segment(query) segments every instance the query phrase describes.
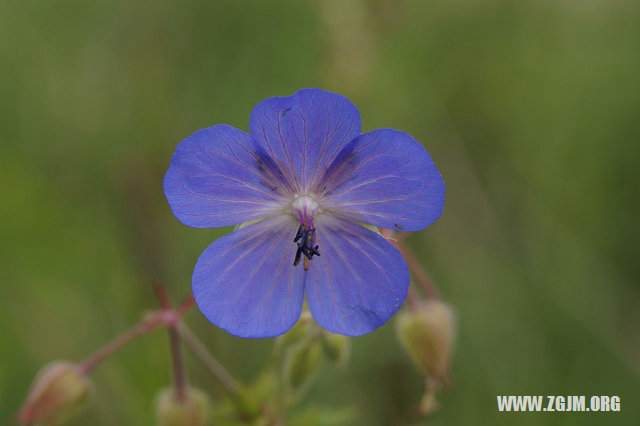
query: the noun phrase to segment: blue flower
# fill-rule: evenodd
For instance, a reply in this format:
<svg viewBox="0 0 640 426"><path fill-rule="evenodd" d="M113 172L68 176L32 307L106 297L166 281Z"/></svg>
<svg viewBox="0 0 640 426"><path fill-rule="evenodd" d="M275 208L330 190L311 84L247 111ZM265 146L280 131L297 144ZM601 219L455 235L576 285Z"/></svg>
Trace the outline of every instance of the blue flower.
<svg viewBox="0 0 640 426"><path fill-rule="evenodd" d="M331 332L353 336L368 333L385 323L400 307L406 298L409 282L408 267L399 252L378 233L362 224L402 231L418 231L433 223L442 213L445 189L443 179L423 146L406 133L391 129L380 129L362 134L359 111L346 97L318 89L303 89L291 96L266 98L250 114L250 134L227 125L217 125L197 131L179 144L164 179L164 191L174 214L182 223L193 227L204 228L243 224L232 232L210 244L198 259L192 278L193 294L200 309L210 322L234 335L244 337L272 337L287 332L299 318L305 295L312 315L318 324Z"/></svg>

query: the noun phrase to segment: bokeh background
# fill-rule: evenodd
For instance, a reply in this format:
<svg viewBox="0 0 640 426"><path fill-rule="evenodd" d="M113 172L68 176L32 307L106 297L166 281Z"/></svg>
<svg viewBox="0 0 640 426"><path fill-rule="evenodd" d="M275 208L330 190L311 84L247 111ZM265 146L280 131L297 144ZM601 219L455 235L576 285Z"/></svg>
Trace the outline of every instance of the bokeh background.
<svg viewBox="0 0 640 426"><path fill-rule="evenodd" d="M303 406L357 407L356 425L560 424L565 425L640 424L640 279L638 210L640 143L640 3L633 0L425 0L157 1L2 0L0 10L0 423L16 413L37 370L51 359L81 359L157 306L150 284L159 278L177 300L190 292L190 273L201 251L226 230L197 230L182 225L171 215L160 184L176 143L197 129L222 122L247 130L251 107L267 96L288 95L302 87L321 87L347 96L361 109L364 131L388 126L407 131L425 145L444 176L448 189L444 215L437 223L407 240L434 278L442 297L456 308L459 328L451 387L440 395L441 409L428 419L413 421L406 415L420 397L421 381L396 339L392 322L374 333L354 340L349 370L340 372L327 363ZM167 334L160 330L133 343L94 372L96 391L89 406L70 425L153 425L153 398L171 379ZM618 413L497 414L496 394L620 395L623 409ZM233 374L248 381L263 365L272 341L235 339L210 325L194 310L185 319ZM191 381L217 399L222 393L193 357L186 356Z"/></svg>

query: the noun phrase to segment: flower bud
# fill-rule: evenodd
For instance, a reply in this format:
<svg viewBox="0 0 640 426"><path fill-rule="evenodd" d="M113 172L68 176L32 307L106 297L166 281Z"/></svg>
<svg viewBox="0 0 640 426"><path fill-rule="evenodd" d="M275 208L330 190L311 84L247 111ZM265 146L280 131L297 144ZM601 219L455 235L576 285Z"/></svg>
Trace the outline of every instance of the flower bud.
<svg viewBox="0 0 640 426"><path fill-rule="evenodd" d="M322 344L315 339L314 341L302 341L288 349L285 357L284 370L285 381L293 388L299 388L310 382L321 365L322 359Z"/></svg>
<svg viewBox="0 0 640 426"><path fill-rule="evenodd" d="M161 391L156 400L156 414L158 426L198 426L205 425L209 413L209 401L207 395L201 391L193 388L186 388L183 399L178 399L174 388L168 388Z"/></svg>
<svg viewBox="0 0 640 426"><path fill-rule="evenodd" d="M25 425L37 422L52 424L63 421L71 417L82 405L90 391L90 383L87 377L79 371L76 365L65 361L54 361L43 368L35 378L26 400L18 416L20 424Z"/></svg>
<svg viewBox="0 0 640 426"><path fill-rule="evenodd" d="M336 334L323 330L322 333L322 345L326 355L329 359L336 363L339 368L345 368L349 360L351 349L351 339L345 335Z"/></svg>
<svg viewBox="0 0 640 426"><path fill-rule="evenodd" d="M428 300L416 309L401 312L396 322L396 329L400 342L420 372L425 375L429 375L440 382L446 378L449 368L449 364L455 335L455 314L449 305L439 300Z"/></svg>

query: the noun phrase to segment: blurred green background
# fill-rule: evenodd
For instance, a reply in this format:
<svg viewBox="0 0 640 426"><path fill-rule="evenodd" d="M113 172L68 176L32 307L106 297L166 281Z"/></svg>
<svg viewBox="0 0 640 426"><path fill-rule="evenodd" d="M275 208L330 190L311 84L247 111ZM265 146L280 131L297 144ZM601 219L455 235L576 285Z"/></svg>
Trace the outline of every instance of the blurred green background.
<svg viewBox="0 0 640 426"><path fill-rule="evenodd" d="M459 328L451 387L440 395L441 409L430 418L412 422L407 414L420 397L421 381L395 339L393 321L374 333L354 340L349 370L341 373L327 363L303 405L337 407L352 403L359 409L354 425L560 424L565 425L640 424L640 279L638 210L640 143L640 3L632 0L534 0L181 1L0 1L0 285L0 423L17 412L37 369L52 359L80 360L156 306L150 283L162 279L176 300L189 294L191 271L202 249L227 230L197 230L182 225L171 215L160 185L176 143L197 129L222 122L247 130L251 107L265 97L290 94L302 87L319 87L346 95L361 109L364 131L387 126L407 131L426 145L449 187L444 215L436 224L407 240L435 279L442 297L456 307ZM95 398L71 425L153 425L152 405L157 391L171 383L167 335L160 330L130 345L95 371ZM623 409L618 413L497 413L496 394L620 395ZM185 319L233 374L247 381L260 369L273 342L233 338L210 325L194 310ZM191 355L186 357L191 381L216 399L223 393Z"/></svg>

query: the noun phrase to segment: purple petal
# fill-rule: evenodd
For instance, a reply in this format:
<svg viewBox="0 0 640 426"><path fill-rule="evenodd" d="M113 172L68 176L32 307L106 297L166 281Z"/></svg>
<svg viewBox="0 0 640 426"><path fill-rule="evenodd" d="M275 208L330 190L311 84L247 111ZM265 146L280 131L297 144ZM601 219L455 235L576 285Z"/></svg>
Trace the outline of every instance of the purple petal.
<svg viewBox="0 0 640 426"><path fill-rule="evenodd" d="M290 329L300 317L303 300L303 268L292 265L296 247L292 240L299 225L288 215L280 215L237 230L217 240L207 247L198 260L192 278L193 293L199 308L210 322L234 335L242 337L271 337L279 335Z"/></svg>
<svg viewBox="0 0 640 426"><path fill-rule="evenodd" d="M272 214L280 208L286 188L283 179L268 172L269 160L260 157L256 143L247 133L227 125L216 125L196 132L181 142L177 148L163 182L165 194L175 216L184 224L195 227L214 227L230 225L252 220Z"/></svg>
<svg viewBox="0 0 640 426"><path fill-rule="evenodd" d="M318 89L303 89L288 97L280 97L268 98L256 105L251 114L250 123L251 134L277 163L282 171L293 184L298 192L305 192L319 180L328 166L334 161L340 150L361 132L361 127L359 111L346 97Z"/></svg>
<svg viewBox="0 0 640 426"><path fill-rule="evenodd" d="M382 325L398 310L406 298L409 282L409 273L407 265L399 252L392 245L379 235L353 222L327 216L319 216L316 222L316 239L321 255L314 257L306 274L305 289L310 310L317 323L331 332L355 336L370 332Z"/></svg>
<svg viewBox="0 0 640 426"><path fill-rule="evenodd" d="M424 229L440 217L444 203L445 186L442 177L423 146L406 133L390 129L378 129L360 136L346 146L321 180L321 190L324 195L323 207L355 221L385 228L403 231L415 231Z"/></svg>

